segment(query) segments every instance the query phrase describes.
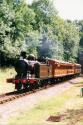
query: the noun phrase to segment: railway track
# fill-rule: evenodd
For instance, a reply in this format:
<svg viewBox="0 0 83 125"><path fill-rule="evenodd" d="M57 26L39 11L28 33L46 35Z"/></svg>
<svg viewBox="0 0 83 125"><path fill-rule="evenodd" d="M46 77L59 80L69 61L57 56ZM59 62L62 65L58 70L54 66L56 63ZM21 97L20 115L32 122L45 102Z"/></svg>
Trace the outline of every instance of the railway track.
<svg viewBox="0 0 83 125"><path fill-rule="evenodd" d="M22 90L19 92L15 91L7 93L0 95L0 105L3 104L7 103L8 102L9 102L22 97L36 92L42 90L49 88L54 86L55 84L51 85L48 85L41 88L36 89L34 90L28 91Z"/></svg>
<svg viewBox="0 0 83 125"><path fill-rule="evenodd" d="M24 96L31 93L32 92L19 92L19 94L16 90L15 92L12 92L0 95L0 104L2 104L12 101L16 99Z"/></svg>
<svg viewBox="0 0 83 125"><path fill-rule="evenodd" d="M22 97L36 92L42 90L52 87L57 85L62 84L67 81L67 82L71 80L65 80L63 81L56 81L58 82L54 81L57 83L52 84L48 84L42 87L37 88L39 89L34 89L30 91L26 90L28 91L22 90L20 92L16 91L11 92L0 95L0 105L14 100Z"/></svg>

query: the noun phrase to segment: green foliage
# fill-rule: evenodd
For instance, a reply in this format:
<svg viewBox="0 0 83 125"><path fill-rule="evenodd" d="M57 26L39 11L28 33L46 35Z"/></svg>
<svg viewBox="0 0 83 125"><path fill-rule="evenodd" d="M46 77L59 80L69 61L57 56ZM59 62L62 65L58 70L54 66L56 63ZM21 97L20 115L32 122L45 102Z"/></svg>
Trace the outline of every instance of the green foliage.
<svg viewBox="0 0 83 125"><path fill-rule="evenodd" d="M35 32L31 32L27 33L27 36L26 37L24 47L25 45L24 50L28 51L27 52L27 54L35 53L34 54L37 58L38 54L37 48L39 44L39 32L37 31L33 31Z"/></svg>
<svg viewBox="0 0 83 125"><path fill-rule="evenodd" d="M76 26L71 22L66 22L65 24L64 35L65 33L64 38L64 51L65 57L64 55L65 60L75 61L76 58L78 53L79 43L79 32Z"/></svg>
<svg viewBox="0 0 83 125"><path fill-rule="evenodd" d="M28 7L23 1L18 3L17 1L3 0L2 4L0 4L0 51L1 55L0 53L1 62L4 63L2 58L6 58L5 61L8 58L13 58L15 59L19 54L24 43L25 38L28 31L30 32L32 30L31 21L32 20L33 22L34 15L35 15L33 11L29 8Z"/></svg>
<svg viewBox="0 0 83 125"><path fill-rule="evenodd" d="M40 57L39 56L47 58L45 57L48 57L63 60L69 61L73 61L73 63L76 59L79 46L79 32L77 26L75 22L67 21L62 20L57 14L57 11L54 6L52 1L48 0L41 0L33 1L32 5L28 5L22 0L3 0L0 4L0 60L0 64L6 64L8 59L13 60L15 60L18 56L19 55L21 50L26 50L27 54L33 53L36 57ZM83 22L79 22L80 32L80 45L82 44L83 36L83 31L82 33L83 28L82 26ZM42 52L43 50L43 54Z"/></svg>
<svg viewBox="0 0 83 125"><path fill-rule="evenodd" d="M40 44L38 49L40 57L42 57L46 58L47 57L56 59L63 60L64 56L63 58L63 46L62 42L55 40L52 36L51 38L47 35L42 35Z"/></svg>
<svg viewBox="0 0 83 125"><path fill-rule="evenodd" d="M44 25L51 24L52 17L57 15L55 8L53 6L52 2L51 2L48 0L37 0L39 1L34 1L31 7L31 8L35 10L34 11L36 14L35 19L36 21L34 25L34 29L36 29L40 31L41 27Z"/></svg>
<svg viewBox="0 0 83 125"><path fill-rule="evenodd" d="M83 20L79 20L81 21L75 21L75 22L79 29L80 41L80 43L78 44L80 44L79 48L79 52L83 52Z"/></svg>

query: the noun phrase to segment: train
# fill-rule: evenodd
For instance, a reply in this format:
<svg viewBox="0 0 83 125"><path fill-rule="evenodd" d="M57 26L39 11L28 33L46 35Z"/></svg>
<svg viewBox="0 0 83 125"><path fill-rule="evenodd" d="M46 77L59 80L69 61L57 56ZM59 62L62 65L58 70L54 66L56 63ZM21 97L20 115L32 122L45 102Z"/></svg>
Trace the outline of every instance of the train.
<svg viewBox="0 0 83 125"><path fill-rule="evenodd" d="M16 69L17 75L13 78L8 78L7 81L8 83L12 83L15 84L15 88L18 92L19 91L23 89L26 90L30 90L37 89L37 88L53 84L57 84L56 83L64 80L68 80L69 79L77 76L80 75L81 71L81 65L76 63L73 63L62 61L57 60L49 58L47 58L43 61L41 61L35 60L37 61L33 60L35 61L32 60L28 60L28 62L24 61L26 60L17 61L19 62L18 65L15 66L15 71Z"/></svg>

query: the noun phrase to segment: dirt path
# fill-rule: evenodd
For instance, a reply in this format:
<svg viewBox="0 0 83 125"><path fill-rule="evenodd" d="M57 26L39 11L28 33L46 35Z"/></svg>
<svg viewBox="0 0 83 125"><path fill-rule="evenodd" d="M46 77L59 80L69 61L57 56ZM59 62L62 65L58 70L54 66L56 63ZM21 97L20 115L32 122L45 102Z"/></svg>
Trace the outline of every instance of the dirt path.
<svg viewBox="0 0 83 125"><path fill-rule="evenodd" d="M58 96L56 95L68 89L73 86L73 84L80 82L83 82L83 78L76 78L71 80L70 81L55 85L55 86L41 91L37 92L25 97L23 97L19 99L13 101L9 103L2 105L0 105L0 125L7 125L7 119L11 116L16 116L14 115L18 114L18 110L22 109L21 110L26 108L27 106L28 108L29 109L35 106L35 104L39 103L41 100L45 100L52 97L53 96Z"/></svg>

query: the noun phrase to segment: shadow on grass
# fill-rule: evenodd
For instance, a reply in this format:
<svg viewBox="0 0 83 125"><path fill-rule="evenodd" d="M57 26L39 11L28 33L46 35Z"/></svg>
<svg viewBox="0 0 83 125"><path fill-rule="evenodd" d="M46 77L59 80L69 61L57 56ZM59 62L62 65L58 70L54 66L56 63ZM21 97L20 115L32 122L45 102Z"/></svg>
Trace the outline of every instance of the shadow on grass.
<svg viewBox="0 0 83 125"><path fill-rule="evenodd" d="M45 121L54 122L63 122L63 121L67 122L65 121L69 122L69 124L75 125L75 123L80 122L78 121L83 122L83 109L75 109L77 110L72 109L70 110L68 109L67 111L62 114L57 115L53 116L49 116L47 120Z"/></svg>

